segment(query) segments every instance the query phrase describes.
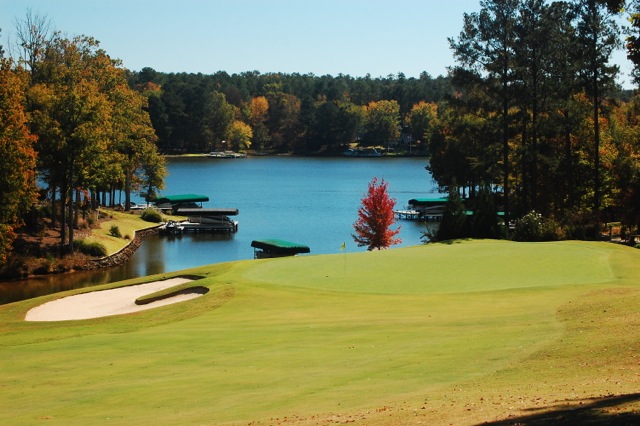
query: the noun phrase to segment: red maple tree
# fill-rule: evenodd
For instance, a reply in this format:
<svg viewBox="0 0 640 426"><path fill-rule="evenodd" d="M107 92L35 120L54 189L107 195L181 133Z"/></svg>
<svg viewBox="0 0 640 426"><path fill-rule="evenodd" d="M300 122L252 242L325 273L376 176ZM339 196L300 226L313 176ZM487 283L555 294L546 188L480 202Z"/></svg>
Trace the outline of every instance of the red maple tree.
<svg viewBox="0 0 640 426"><path fill-rule="evenodd" d="M369 183L367 193L362 200L362 205L358 210L358 219L353 225L356 233L351 235L359 247L368 246L369 251L376 249L380 250L402 242L400 238L395 237L400 231L400 227L393 230L389 228L395 223L394 210L397 201L389 196L387 190L388 184L382 179L379 184L376 177Z"/></svg>

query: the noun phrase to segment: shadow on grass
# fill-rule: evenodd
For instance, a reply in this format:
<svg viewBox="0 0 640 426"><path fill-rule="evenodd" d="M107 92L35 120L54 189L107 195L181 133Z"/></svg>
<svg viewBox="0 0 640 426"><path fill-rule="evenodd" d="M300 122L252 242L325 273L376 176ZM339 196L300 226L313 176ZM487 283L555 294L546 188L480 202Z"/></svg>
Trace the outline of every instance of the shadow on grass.
<svg viewBox="0 0 640 426"><path fill-rule="evenodd" d="M451 245L456 244L460 244L466 241L470 241L473 239L471 238L460 238L456 239L452 239L439 241L435 241L432 243Z"/></svg>
<svg viewBox="0 0 640 426"><path fill-rule="evenodd" d="M620 395L582 400L577 400L559 405L532 409L528 411L535 411L535 413L511 417L507 419L481 424L492 426L523 425L555 425L600 425L628 426L640 424L640 411L634 410L630 407L625 407L626 404L632 404L640 402L640 392L631 394Z"/></svg>

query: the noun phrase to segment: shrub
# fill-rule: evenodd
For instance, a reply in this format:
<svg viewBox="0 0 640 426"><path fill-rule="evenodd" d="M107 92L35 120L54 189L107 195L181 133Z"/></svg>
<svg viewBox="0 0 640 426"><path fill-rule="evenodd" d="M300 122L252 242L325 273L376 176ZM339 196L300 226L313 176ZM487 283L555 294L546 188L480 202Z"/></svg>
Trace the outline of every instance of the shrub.
<svg viewBox="0 0 640 426"><path fill-rule="evenodd" d="M141 218L145 221L154 223L158 223L162 222L162 215L157 210L153 209L146 209L141 213Z"/></svg>
<svg viewBox="0 0 640 426"><path fill-rule="evenodd" d="M121 238L121 236L122 236L118 226L116 225L112 225L110 229L109 234L110 235L117 238Z"/></svg>
<svg viewBox="0 0 640 426"><path fill-rule="evenodd" d="M533 211L516 221L515 229L513 235L513 239L516 241L555 241L560 239L559 227L554 220L545 218L540 214Z"/></svg>
<svg viewBox="0 0 640 426"><path fill-rule="evenodd" d="M84 254L97 257L102 257L107 255L107 251L104 245L96 241L89 241L84 239L73 241L79 251Z"/></svg>

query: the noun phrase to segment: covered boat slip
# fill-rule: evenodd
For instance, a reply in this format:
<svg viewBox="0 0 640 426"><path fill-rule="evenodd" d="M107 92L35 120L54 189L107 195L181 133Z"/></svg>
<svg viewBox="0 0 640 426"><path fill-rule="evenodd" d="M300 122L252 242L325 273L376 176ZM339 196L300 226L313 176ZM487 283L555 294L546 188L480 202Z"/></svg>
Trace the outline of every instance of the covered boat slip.
<svg viewBox="0 0 640 426"><path fill-rule="evenodd" d="M265 240L253 240L251 245L254 249L254 258L272 258L288 256L294 256L301 253L310 253L310 247L301 244L278 239L267 239Z"/></svg>
<svg viewBox="0 0 640 426"><path fill-rule="evenodd" d="M231 208L179 208L175 211L177 215L186 216L187 220L181 223L185 231L200 232L237 232L238 228L238 222L230 219L229 216L234 216L239 214L239 210Z"/></svg>
<svg viewBox="0 0 640 426"><path fill-rule="evenodd" d="M187 203L206 202L210 201L208 196L193 194L179 194L181 195L166 196L164 197L156 198L154 202L157 204L182 204Z"/></svg>
<svg viewBox="0 0 640 426"><path fill-rule="evenodd" d="M201 203L209 201L209 196L193 194L184 194L158 198L154 201L160 210L170 210L173 214L186 217L186 220L177 222L171 221L160 228L160 233L171 235L179 234L183 232L226 232L230 233L237 232L238 228L238 222L230 219L229 216L235 216L239 214L239 210L235 208L203 208Z"/></svg>
<svg viewBox="0 0 640 426"><path fill-rule="evenodd" d="M208 217L223 216L234 216L239 214L239 210L232 208L190 208L178 207L175 212L178 216L204 216Z"/></svg>
<svg viewBox="0 0 640 426"><path fill-rule="evenodd" d="M399 219L426 220L439 220L442 216L444 212L444 205L447 203L448 197L432 197L430 198L420 198L410 199L408 202L408 207L403 210L395 210L394 212Z"/></svg>
<svg viewBox="0 0 640 426"><path fill-rule="evenodd" d="M161 210L170 210L174 211L180 208L201 208L203 202L209 202L209 196L194 194L178 194L180 195L175 195L156 198L154 202L157 208Z"/></svg>
<svg viewBox="0 0 640 426"><path fill-rule="evenodd" d="M437 221L441 220L445 210L445 206L448 200L448 197L434 197L430 198L417 198L408 200L408 207L404 210L395 210L394 212L399 219L405 219L431 221ZM473 216L475 211L466 209L465 214L468 216ZM500 211L496 214L500 217L504 217L504 212Z"/></svg>
<svg viewBox="0 0 640 426"><path fill-rule="evenodd" d="M440 206L446 204L448 200L448 197L432 197L428 198L420 198L410 199L408 202L409 205L416 209L422 209L430 207Z"/></svg>

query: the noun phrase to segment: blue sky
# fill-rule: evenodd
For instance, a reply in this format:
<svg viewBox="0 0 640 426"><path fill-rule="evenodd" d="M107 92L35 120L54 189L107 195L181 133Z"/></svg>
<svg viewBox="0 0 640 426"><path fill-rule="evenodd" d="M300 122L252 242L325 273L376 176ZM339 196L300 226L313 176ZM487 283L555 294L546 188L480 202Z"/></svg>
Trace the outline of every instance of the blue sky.
<svg viewBox="0 0 640 426"><path fill-rule="evenodd" d="M446 67L454 64L447 38L458 35L462 27L463 13L479 11L479 0L145 0L0 0L0 26L2 33L0 43L6 47L15 27L14 20L23 18L28 8L51 19L55 28L71 36L81 34L94 36L111 57L121 59L125 67L135 71L147 66L163 72L200 72L206 74L222 71L237 73L245 71L324 74L380 77L401 72L408 77L417 77L424 70L434 77L446 74ZM621 53L617 59L624 73L628 73L630 67Z"/></svg>

